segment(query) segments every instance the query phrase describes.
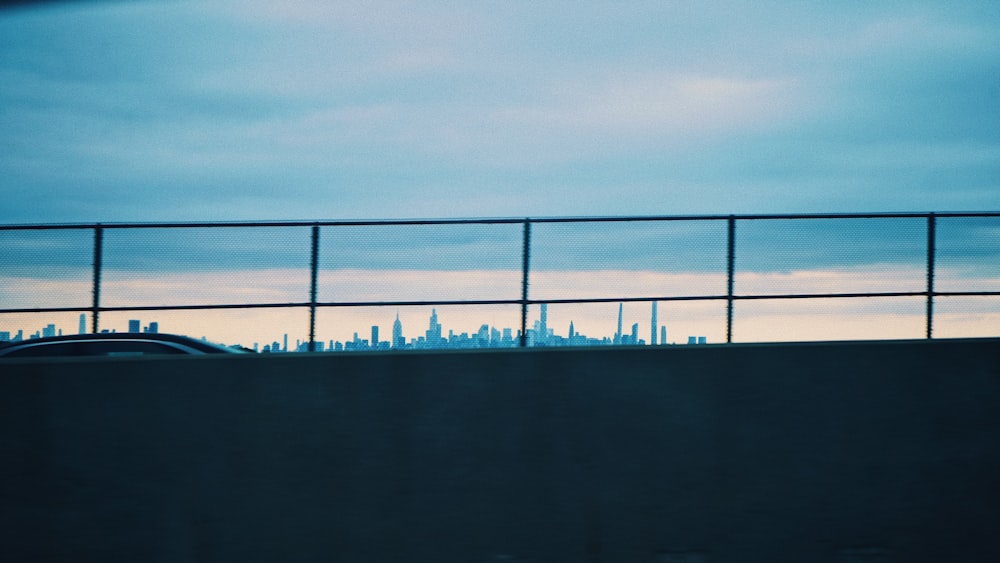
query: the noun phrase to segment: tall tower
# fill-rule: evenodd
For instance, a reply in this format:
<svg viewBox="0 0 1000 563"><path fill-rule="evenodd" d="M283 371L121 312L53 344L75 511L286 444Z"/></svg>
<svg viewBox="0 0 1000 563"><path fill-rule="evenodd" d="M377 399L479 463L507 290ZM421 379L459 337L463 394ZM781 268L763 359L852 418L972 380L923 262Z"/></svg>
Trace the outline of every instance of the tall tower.
<svg viewBox="0 0 1000 563"><path fill-rule="evenodd" d="M540 306L540 317L539 324L536 336L536 343L544 344L548 342L547 312L547 304L543 302Z"/></svg>
<svg viewBox="0 0 1000 563"><path fill-rule="evenodd" d="M622 328L623 308L623 304L620 302L619 307L617 325L617 330L615 334L614 340L614 344L620 344L622 339Z"/></svg>
<svg viewBox="0 0 1000 563"><path fill-rule="evenodd" d="M429 327L426 333L426 338L427 342L433 345L438 344L441 339L441 326L438 322L437 312L436 314L436 309L432 309L432 313L430 318Z"/></svg>
<svg viewBox="0 0 1000 563"><path fill-rule="evenodd" d="M657 327L658 323L657 314L657 301L652 301L651 324L651 332L650 345L657 345Z"/></svg>
<svg viewBox="0 0 1000 563"><path fill-rule="evenodd" d="M400 348L404 346L405 341L402 332L402 325L400 320L398 310L397 312L396 318L393 324L392 342L393 347Z"/></svg>
<svg viewBox="0 0 1000 563"><path fill-rule="evenodd" d="M80 314L79 323L79 334L84 334L87 332L86 329L86 315L82 313Z"/></svg>

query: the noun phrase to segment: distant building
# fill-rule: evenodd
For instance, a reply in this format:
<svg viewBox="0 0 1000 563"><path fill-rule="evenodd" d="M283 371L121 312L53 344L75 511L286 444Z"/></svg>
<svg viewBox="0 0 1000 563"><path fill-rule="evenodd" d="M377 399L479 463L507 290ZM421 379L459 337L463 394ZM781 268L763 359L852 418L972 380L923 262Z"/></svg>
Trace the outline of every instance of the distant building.
<svg viewBox="0 0 1000 563"><path fill-rule="evenodd" d="M623 305L621 302L619 305L617 328L613 341L614 344L621 344L623 333L622 334L623 312Z"/></svg>
<svg viewBox="0 0 1000 563"><path fill-rule="evenodd" d="M430 346L437 346L441 344L442 337L441 336L442 327L438 320L436 309L432 309L432 313L430 318L429 327L425 334L425 341Z"/></svg>
<svg viewBox="0 0 1000 563"><path fill-rule="evenodd" d="M392 335L392 346L395 348L401 348L405 347L405 338L403 335L403 330L398 311L397 312L396 318L393 324Z"/></svg>
<svg viewBox="0 0 1000 563"><path fill-rule="evenodd" d="M133 333L137 333L141 332L141 324L140 320L134 319L128 321L128 332Z"/></svg>
<svg viewBox="0 0 1000 563"><path fill-rule="evenodd" d="M650 345L657 345L657 327L658 323L657 314L657 302L653 300L652 304L651 319L651 330Z"/></svg>

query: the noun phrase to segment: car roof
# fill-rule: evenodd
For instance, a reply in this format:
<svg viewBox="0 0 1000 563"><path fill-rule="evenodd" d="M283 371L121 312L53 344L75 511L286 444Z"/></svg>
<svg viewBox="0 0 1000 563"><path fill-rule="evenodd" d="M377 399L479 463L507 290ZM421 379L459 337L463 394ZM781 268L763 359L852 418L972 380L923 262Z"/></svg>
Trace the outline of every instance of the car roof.
<svg viewBox="0 0 1000 563"><path fill-rule="evenodd" d="M45 346L64 343L83 342L94 342L139 341L179 346L192 350L196 353L212 354L225 353L241 353L245 350L231 348L207 341L180 335L165 333L116 333L94 333L45 337L22 340L15 342L11 341L0 343L0 357L12 348L20 348Z"/></svg>

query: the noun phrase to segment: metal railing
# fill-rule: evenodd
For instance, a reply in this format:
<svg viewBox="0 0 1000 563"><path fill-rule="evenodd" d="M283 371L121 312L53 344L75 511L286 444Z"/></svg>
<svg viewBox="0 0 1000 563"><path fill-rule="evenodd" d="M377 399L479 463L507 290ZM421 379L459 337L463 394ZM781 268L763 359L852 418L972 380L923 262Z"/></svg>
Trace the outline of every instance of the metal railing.
<svg viewBox="0 0 1000 563"><path fill-rule="evenodd" d="M540 304L574 304L620 302L689 301L726 301L726 342L733 342L733 306L737 301L829 299L889 297L923 297L926 301L926 339L934 338L934 298L945 296L1000 296L1000 291L939 291L935 289L937 225L941 218L1000 218L1000 212L972 212L968 213L877 213L652 216L602 217L569 217L407 220L200 222L0 225L0 233L12 231L80 230L93 232L92 299L90 305L73 307L22 307L0 308L0 314L78 312L91 313L91 331L100 332L100 313L149 311L289 308L309 308L309 350L314 350L317 309L329 307L485 305L520 305L520 346L526 346L528 306ZM101 301L105 233L112 230L232 228L280 228L285 227L310 228L309 288L308 301L284 302L106 306ZM363 226L428 226L433 225L521 225L521 286L519 299L463 299L324 301L318 300L318 275L321 268L319 249L321 230ZM532 226L562 223L593 224L619 224L637 222L724 222L726 227L726 294L621 296L534 299L530 295ZM807 221L821 219L916 219L926 221L926 287L918 291L885 291L865 292L736 294L735 289L738 226L742 224L761 221Z"/></svg>

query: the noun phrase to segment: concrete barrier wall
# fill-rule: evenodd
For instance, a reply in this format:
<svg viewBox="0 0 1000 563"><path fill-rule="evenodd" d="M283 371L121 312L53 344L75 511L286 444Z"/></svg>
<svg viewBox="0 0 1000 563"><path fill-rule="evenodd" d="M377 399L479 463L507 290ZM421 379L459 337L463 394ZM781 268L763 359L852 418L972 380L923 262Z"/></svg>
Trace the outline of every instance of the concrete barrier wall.
<svg viewBox="0 0 1000 563"><path fill-rule="evenodd" d="M1000 561L1000 339L917 342L835 343L433 353L335 354L0 362L0 561L50 561L623 562L793 562Z"/></svg>

